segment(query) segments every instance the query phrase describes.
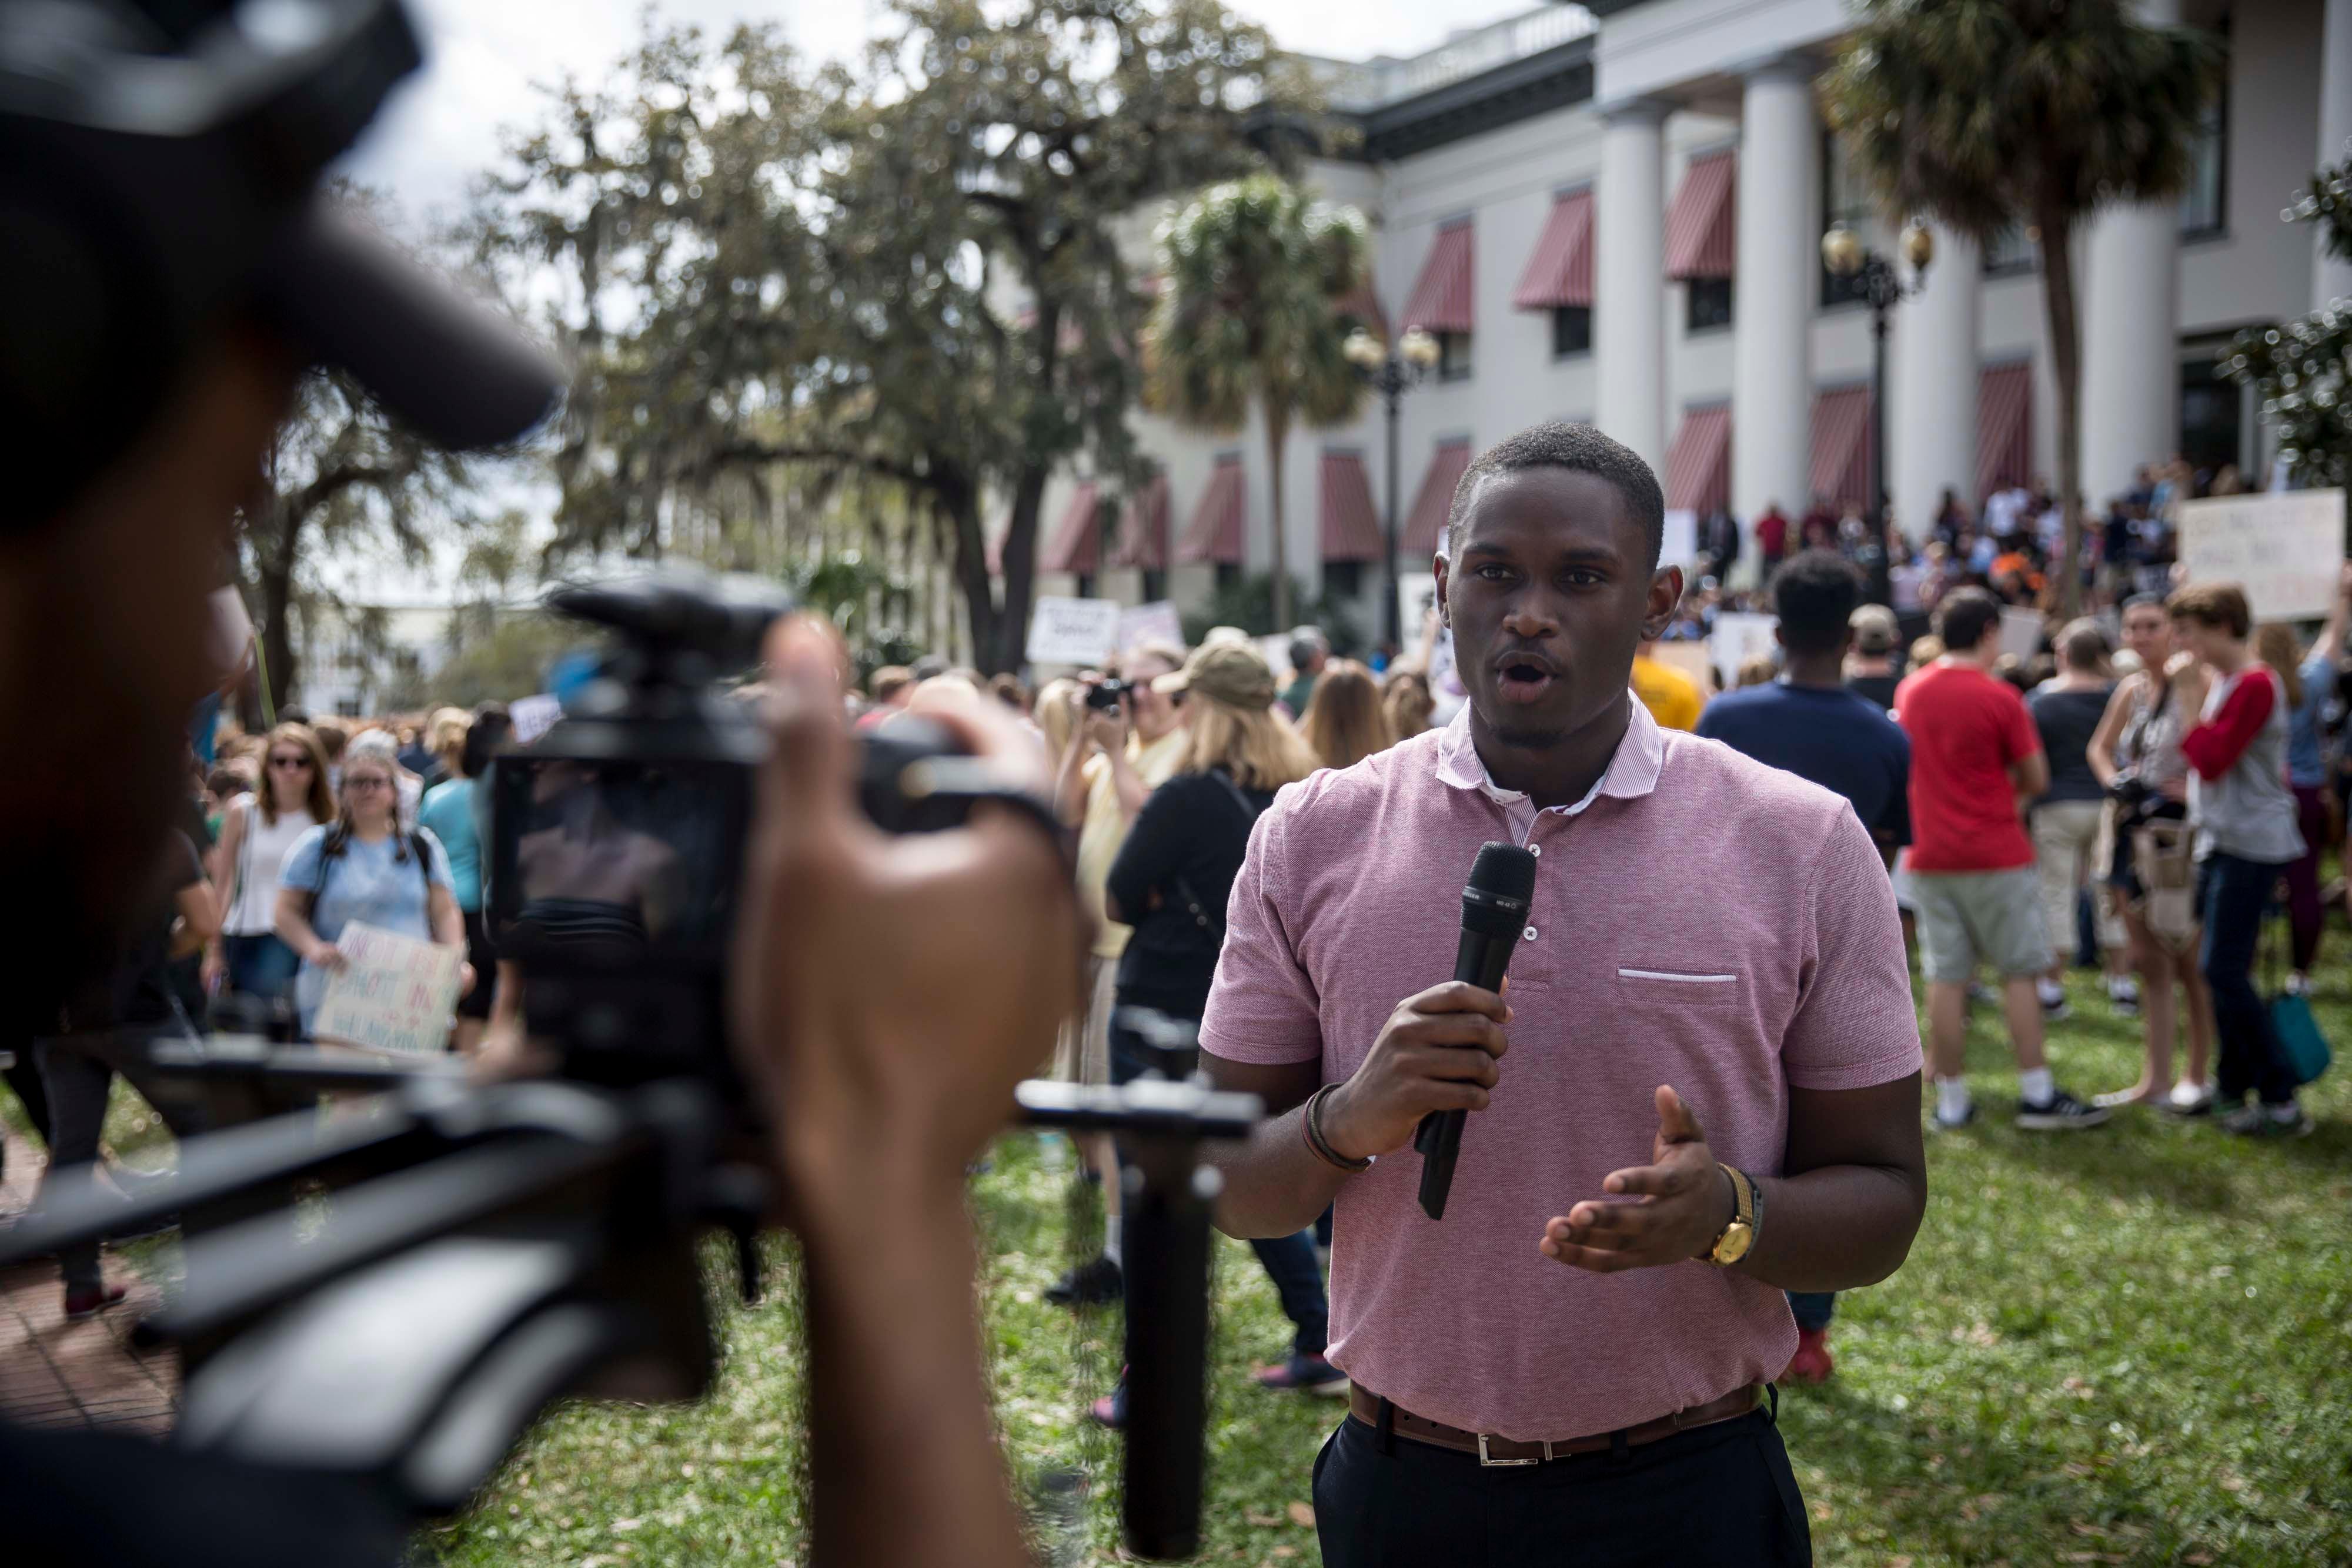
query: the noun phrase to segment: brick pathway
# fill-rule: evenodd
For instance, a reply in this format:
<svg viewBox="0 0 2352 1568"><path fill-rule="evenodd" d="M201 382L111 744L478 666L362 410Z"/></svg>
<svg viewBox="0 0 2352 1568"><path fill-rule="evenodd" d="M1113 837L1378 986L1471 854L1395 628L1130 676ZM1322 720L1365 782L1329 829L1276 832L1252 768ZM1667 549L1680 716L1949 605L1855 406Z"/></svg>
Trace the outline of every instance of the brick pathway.
<svg viewBox="0 0 2352 1568"><path fill-rule="evenodd" d="M62 1291L55 1262L44 1261L0 1270L0 1420L28 1426L86 1426L158 1435L169 1430L176 1407L179 1369L171 1350L140 1351L131 1343L131 1329L161 1301L156 1288L119 1260L109 1261L109 1275L131 1286L131 1295L122 1304L89 1321L68 1324L62 1317ZM0 1216L23 1212L36 1188L43 1158L35 1148L4 1126L0 1137L7 1140L5 1179L0 1179Z"/></svg>

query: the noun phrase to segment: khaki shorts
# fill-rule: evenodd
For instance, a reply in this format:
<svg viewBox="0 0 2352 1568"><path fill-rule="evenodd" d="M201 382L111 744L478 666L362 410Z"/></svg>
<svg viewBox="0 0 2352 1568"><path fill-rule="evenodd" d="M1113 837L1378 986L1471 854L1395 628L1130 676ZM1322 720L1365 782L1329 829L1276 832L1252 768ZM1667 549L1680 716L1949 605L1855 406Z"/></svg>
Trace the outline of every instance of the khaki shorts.
<svg viewBox="0 0 2352 1568"><path fill-rule="evenodd" d="M2052 966L2052 951L2039 896L2037 872L2032 865L1991 873L1913 873L1911 888L1923 974L1929 982L1960 984L1969 981L1979 963L1990 964L2004 977L2041 975Z"/></svg>
<svg viewBox="0 0 2352 1568"><path fill-rule="evenodd" d="M1066 1019L1057 1040L1053 1075L1059 1081L1105 1086L1111 1082L1109 1056L1109 1023L1114 1006L1118 959L1090 956L1088 962L1087 1006L1083 1015Z"/></svg>

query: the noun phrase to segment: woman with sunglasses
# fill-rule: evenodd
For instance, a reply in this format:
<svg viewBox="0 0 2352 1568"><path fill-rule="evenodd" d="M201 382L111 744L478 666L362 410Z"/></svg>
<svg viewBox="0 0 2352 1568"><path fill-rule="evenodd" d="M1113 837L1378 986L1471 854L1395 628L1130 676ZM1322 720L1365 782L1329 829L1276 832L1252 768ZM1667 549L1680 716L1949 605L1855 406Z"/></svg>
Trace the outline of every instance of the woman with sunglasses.
<svg viewBox="0 0 2352 1568"><path fill-rule="evenodd" d="M354 921L400 936L463 950L466 936L446 852L430 830L404 830L398 819L395 767L374 751L355 747L346 753L341 782L341 810L332 823L305 831L285 860L276 911L277 931L301 958L294 990L303 1034L310 1035L331 974L347 962L335 939ZM460 966L460 996L471 990L475 978L469 966Z"/></svg>
<svg viewBox="0 0 2352 1568"><path fill-rule="evenodd" d="M283 864L302 833L333 820L334 812L324 753L317 737L307 726L287 723L271 729L263 754L260 787L227 803L211 875L221 904L221 936L207 952L204 975L207 991L225 981L227 991L265 998L284 997L295 977L299 957L277 933L276 915Z"/></svg>

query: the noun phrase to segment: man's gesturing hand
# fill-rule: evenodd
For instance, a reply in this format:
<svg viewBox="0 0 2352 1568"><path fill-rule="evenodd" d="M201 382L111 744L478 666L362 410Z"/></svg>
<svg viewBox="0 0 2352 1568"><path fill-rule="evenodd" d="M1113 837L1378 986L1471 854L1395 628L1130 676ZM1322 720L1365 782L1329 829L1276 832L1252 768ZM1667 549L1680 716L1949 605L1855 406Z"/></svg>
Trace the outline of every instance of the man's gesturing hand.
<svg viewBox="0 0 2352 1568"><path fill-rule="evenodd" d="M1659 1122L1651 1165L1614 1171L1602 1181L1604 1197L1577 1202L1565 1216L1549 1219L1538 1248L1546 1255L1571 1266L1604 1272L1685 1261L1706 1255L1733 1217L1736 1199L1728 1177L1721 1171L1691 1113L1673 1088L1662 1085L1654 1092Z"/></svg>
<svg viewBox="0 0 2352 1568"><path fill-rule="evenodd" d="M1498 1077L1497 1061L1507 1049L1503 1028L1512 1015L1501 996L1459 981L1436 986L1399 1003L1355 1073L1326 1099L1320 1119L1322 1132L1334 1152L1349 1160L1387 1154L1405 1146L1423 1114L1436 1111L1485 1109Z"/></svg>
<svg viewBox="0 0 2352 1568"><path fill-rule="evenodd" d="M1081 944L1074 889L1055 845L1033 825L1001 809L981 808L964 829L892 839L858 812L854 797L855 752L842 713L838 648L826 631L797 619L779 625L769 640L774 750L762 779L734 956L733 1045L748 1078L763 1094L795 1218L845 1218L887 1197L957 1198L966 1160L1010 1113L1012 1087L1049 1051L1058 1022L1076 1005ZM1038 783L1036 749L985 703L920 692L913 706L1019 783Z"/></svg>

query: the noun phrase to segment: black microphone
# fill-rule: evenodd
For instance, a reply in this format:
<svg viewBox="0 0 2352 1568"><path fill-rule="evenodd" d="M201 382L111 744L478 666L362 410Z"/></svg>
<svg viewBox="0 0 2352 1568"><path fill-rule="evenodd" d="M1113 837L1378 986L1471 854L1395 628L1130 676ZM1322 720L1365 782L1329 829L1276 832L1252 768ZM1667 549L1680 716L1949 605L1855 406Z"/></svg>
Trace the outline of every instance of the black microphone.
<svg viewBox="0 0 2352 1568"><path fill-rule="evenodd" d="M1529 850L1506 842L1487 842L1480 848L1463 895L1463 925L1454 978L1497 993L1528 918L1538 862ZM1416 1131L1414 1145L1424 1158L1418 1196L1422 1207L1433 1220L1443 1218L1467 1113L1454 1109L1425 1115Z"/></svg>

